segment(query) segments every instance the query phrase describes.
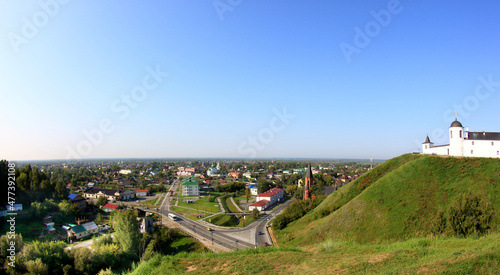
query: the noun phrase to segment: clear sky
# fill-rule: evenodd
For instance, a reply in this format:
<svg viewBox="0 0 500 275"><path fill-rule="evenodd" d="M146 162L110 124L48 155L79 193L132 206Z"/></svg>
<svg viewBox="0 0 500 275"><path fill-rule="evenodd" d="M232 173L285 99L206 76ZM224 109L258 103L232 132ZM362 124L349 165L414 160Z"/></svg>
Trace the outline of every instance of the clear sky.
<svg viewBox="0 0 500 275"><path fill-rule="evenodd" d="M0 159L19 160L80 158L185 157L367 158L386 159L418 150L427 133L436 144L448 143L447 130L457 110L459 120L472 131L500 131L500 20L500 1L372 1L240 0L84 1L52 0L30 1L0 0Z"/></svg>

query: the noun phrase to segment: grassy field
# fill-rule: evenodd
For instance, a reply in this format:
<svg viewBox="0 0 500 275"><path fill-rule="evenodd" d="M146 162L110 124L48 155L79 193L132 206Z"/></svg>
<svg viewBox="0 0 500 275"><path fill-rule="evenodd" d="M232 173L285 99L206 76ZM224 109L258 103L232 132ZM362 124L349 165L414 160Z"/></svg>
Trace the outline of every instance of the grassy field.
<svg viewBox="0 0 500 275"><path fill-rule="evenodd" d="M188 203L184 201L182 201L186 198L181 198L178 204L178 206L188 207L190 208L197 209L198 206L198 210L209 211L207 212L215 213L220 212L220 208L219 208L217 200L216 199L213 203L208 201L208 195L197 200L193 200L193 203Z"/></svg>
<svg viewBox="0 0 500 275"><path fill-rule="evenodd" d="M264 248L252 249L229 253L181 253L174 256L159 256L141 264L129 274L177 274L181 273L200 274L370 274L414 274L418 273L431 274L500 274L500 234L491 234L485 237L472 239L450 238L417 238L385 245L375 244L358 244L354 242L338 241L329 240L306 249L300 248Z"/></svg>
<svg viewBox="0 0 500 275"><path fill-rule="evenodd" d="M319 243L327 239L333 239L366 243L382 243L429 235L437 212L448 207L458 195L470 190L490 198L498 218L500 209L500 160L480 158L446 158L435 156L413 155L408 154L385 162L328 197L315 209L277 233L279 243L291 246ZM494 223L493 231L498 230L498 223Z"/></svg>
<svg viewBox="0 0 500 275"><path fill-rule="evenodd" d="M256 220L251 216L253 215L246 215L246 217L244 220L243 216L238 215L238 216L219 214L206 221L219 226L234 227L244 227L249 225L253 222Z"/></svg>
<svg viewBox="0 0 500 275"><path fill-rule="evenodd" d="M207 222L209 222L215 225L222 226L230 227L234 227L239 225L239 221L238 218L232 215L218 214L220 215L217 215L208 219Z"/></svg>
<svg viewBox="0 0 500 275"><path fill-rule="evenodd" d="M145 201L139 203L139 204L144 205L155 205L159 198L152 198L154 199L149 199Z"/></svg>

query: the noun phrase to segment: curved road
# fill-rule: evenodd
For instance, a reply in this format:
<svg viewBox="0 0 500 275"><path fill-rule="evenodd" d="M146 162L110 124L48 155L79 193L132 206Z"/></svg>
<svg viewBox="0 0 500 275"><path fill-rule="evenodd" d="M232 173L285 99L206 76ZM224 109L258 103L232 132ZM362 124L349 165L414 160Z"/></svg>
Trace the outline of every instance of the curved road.
<svg viewBox="0 0 500 275"><path fill-rule="evenodd" d="M178 226L187 231L196 238L204 240L209 244L213 243L224 247L225 251L245 248L249 247L254 248L265 243L271 244L272 242L267 229L267 224L287 206L295 199L291 199L275 207L248 226L240 229L214 226L208 223L204 222L195 221L188 218L182 218L176 222L169 220L168 223L174 223ZM183 216L170 210L172 199L175 195L179 181L175 180L158 209L158 213L162 214L164 219L167 219L168 213L175 213L179 218ZM212 250L222 250L213 245ZM174 195L170 196L170 190L174 190ZM211 231L206 229L211 227Z"/></svg>

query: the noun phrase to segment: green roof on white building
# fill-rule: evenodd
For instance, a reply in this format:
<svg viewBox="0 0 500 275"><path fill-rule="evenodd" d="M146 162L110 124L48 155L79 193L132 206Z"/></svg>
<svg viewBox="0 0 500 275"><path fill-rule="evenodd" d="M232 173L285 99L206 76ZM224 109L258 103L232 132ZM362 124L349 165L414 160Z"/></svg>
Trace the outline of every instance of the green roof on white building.
<svg viewBox="0 0 500 275"><path fill-rule="evenodd" d="M187 177L189 178L184 179L182 183L182 185L198 185L198 181L192 177Z"/></svg>

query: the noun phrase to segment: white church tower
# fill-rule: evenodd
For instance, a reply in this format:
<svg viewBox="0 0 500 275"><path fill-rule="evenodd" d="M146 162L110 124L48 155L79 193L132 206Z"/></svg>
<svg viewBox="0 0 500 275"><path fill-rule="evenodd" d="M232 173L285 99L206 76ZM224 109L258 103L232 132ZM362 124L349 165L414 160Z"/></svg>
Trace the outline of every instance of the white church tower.
<svg viewBox="0 0 500 275"><path fill-rule="evenodd" d="M455 117L455 121L453 121L449 128L449 142L450 140L449 149L449 155L454 156L463 156L464 148L464 141L465 137L464 128L460 122Z"/></svg>

